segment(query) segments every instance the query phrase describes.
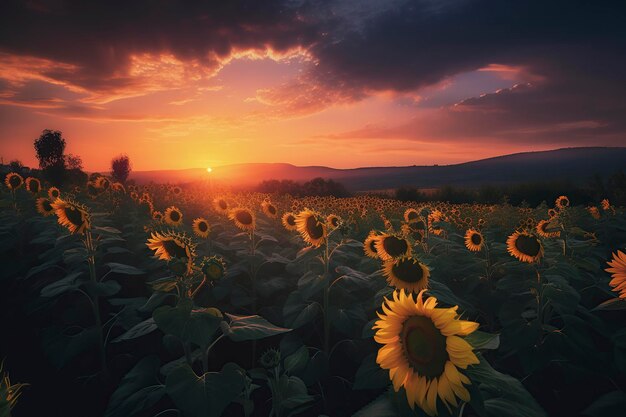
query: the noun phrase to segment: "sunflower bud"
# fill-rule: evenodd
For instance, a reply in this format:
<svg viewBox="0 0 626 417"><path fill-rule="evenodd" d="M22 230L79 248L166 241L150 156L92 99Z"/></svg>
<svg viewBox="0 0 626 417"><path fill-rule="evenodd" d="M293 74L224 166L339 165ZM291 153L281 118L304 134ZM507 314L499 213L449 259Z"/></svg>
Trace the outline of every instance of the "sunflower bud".
<svg viewBox="0 0 626 417"><path fill-rule="evenodd" d="M168 264L168 266L171 272L176 276L181 276L183 275L187 272L188 268L188 259L186 258L172 258L172 259Z"/></svg>
<svg viewBox="0 0 626 417"><path fill-rule="evenodd" d="M209 281L218 281L224 276L226 271L226 267L224 262L221 257L214 256L209 258L205 257L202 261L200 266L202 273L206 276Z"/></svg>
<svg viewBox="0 0 626 417"><path fill-rule="evenodd" d="M271 369L277 367L280 363L281 358L281 354L279 350L273 349L269 349L260 358L259 362L263 367L267 369Z"/></svg>

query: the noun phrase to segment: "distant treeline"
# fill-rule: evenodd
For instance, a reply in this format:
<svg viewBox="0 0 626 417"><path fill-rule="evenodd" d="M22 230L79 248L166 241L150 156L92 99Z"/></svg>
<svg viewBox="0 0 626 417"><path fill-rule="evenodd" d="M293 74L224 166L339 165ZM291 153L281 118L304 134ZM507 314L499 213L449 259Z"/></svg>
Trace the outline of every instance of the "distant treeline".
<svg viewBox="0 0 626 417"><path fill-rule="evenodd" d="M445 186L433 191L424 192L415 187L401 187L395 190L393 197L399 200L420 202L437 201L444 201L452 203L472 203L495 204L506 202L513 205L526 205L535 207L544 201L550 202L560 195L566 195L574 204L595 204L607 197L613 205L626 206L626 175L620 171L607 178L596 176L586 184L576 184L565 181L551 181L533 182L504 185L487 185L477 188L462 188L451 186Z"/></svg>
<svg viewBox="0 0 626 417"><path fill-rule="evenodd" d="M312 196L323 196L348 197L351 195L342 184L330 179L316 178L303 183L296 182L292 180L267 180L262 182L256 187L256 191L263 193L288 194L295 197Z"/></svg>

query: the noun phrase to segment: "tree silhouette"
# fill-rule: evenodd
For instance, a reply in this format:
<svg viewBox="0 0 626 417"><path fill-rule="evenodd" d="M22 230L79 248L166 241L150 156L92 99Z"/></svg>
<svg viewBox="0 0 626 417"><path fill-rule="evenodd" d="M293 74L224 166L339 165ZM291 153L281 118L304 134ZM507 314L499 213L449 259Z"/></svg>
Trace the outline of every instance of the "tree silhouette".
<svg viewBox="0 0 626 417"><path fill-rule="evenodd" d="M112 159L111 164L111 175L115 181L125 183L132 169L129 157L126 155L121 155L116 158Z"/></svg>
<svg viewBox="0 0 626 417"><path fill-rule="evenodd" d="M34 146L36 151L36 155L39 161L39 165L42 170L45 177L54 185L59 185L65 180L66 174L66 170L64 153L66 142L60 131L55 131L47 129L34 141Z"/></svg>

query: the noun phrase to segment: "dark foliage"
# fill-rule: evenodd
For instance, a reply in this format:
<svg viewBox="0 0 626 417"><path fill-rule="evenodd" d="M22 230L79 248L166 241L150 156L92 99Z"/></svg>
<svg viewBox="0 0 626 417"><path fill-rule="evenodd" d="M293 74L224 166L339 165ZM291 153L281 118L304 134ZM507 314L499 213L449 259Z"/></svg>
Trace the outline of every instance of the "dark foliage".
<svg viewBox="0 0 626 417"><path fill-rule="evenodd" d="M346 197L351 195L344 186L340 183L331 179L326 180L322 178L316 178L303 184L290 180L267 180L260 183L256 190L265 193L287 194L298 197L307 196L323 196Z"/></svg>
<svg viewBox="0 0 626 417"><path fill-rule="evenodd" d="M111 160L111 174L114 180L123 183L125 183L132 169L129 157L126 155L121 155Z"/></svg>

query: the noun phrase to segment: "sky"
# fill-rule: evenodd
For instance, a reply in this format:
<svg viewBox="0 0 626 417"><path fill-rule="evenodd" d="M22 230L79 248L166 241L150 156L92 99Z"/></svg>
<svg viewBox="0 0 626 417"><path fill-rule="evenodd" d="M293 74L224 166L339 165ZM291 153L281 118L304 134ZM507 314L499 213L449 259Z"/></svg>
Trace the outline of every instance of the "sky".
<svg viewBox="0 0 626 417"><path fill-rule="evenodd" d="M277 162L338 167L451 164L511 153L579 146L626 146L626 3L614 1L542 0L513 1L495 0L259 0L237 1L115 0L87 2L82 0L2 0L0 6L0 156L5 162L17 158L30 167L36 165L33 143L43 129L61 130L67 142L67 152L80 156L87 171L106 171L113 156L128 154L135 170L174 169L254 162Z"/></svg>

